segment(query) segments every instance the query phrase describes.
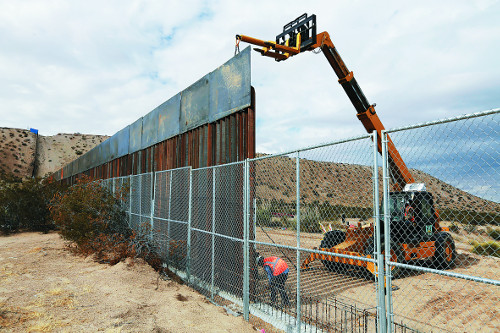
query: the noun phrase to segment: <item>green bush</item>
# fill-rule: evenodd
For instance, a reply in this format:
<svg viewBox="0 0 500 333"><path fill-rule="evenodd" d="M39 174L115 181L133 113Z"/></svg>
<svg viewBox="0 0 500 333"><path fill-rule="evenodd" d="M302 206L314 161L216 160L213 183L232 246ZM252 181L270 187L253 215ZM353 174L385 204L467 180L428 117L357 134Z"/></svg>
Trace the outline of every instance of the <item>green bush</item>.
<svg viewBox="0 0 500 333"><path fill-rule="evenodd" d="M497 241L500 241L500 229L496 228L492 228L488 227L487 230L488 235L492 238Z"/></svg>
<svg viewBox="0 0 500 333"><path fill-rule="evenodd" d="M303 209L301 209L300 222L300 231L302 232L321 233L322 231L321 227L319 223L321 219L319 211L316 207L306 207Z"/></svg>
<svg viewBox="0 0 500 333"><path fill-rule="evenodd" d="M458 233L460 231L460 227L454 223L452 223L449 227L449 229L451 232Z"/></svg>
<svg viewBox="0 0 500 333"><path fill-rule="evenodd" d="M266 226L271 226L271 209L267 207L262 205L259 207L257 207L256 212L256 216L257 222L256 220L257 225Z"/></svg>
<svg viewBox="0 0 500 333"><path fill-rule="evenodd" d="M500 215L495 212L479 212L463 210L457 210L444 208L439 211L440 218L443 220L454 221L459 222L463 224L484 225L500 225Z"/></svg>
<svg viewBox="0 0 500 333"><path fill-rule="evenodd" d="M51 199L55 193L59 193L64 191L63 187L56 183L48 183L38 178L23 180L12 178L4 178L0 180L0 231L6 234L17 232L21 230L46 232L55 228L55 226L50 216L49 206Z"/></svg>
<svg viewBox="0 0 500 333"><path fill-rule="evenodd" d="M323 204L317 205L319 211L320 219L324 221L333 221L340 220L343 214L347 218L360 218L361 221L365 221L373 216L373 209L371 208L350 206L332 205L328 202L324 202Z"/></svg>
<svg viewBox="0 0 500 333"><path fill-rule="evenodd" d="M489 256L500 257L500 243L493 241L488 241L490 242L478 243L473 244L473 247L472 252L481 255Z"/></svg>

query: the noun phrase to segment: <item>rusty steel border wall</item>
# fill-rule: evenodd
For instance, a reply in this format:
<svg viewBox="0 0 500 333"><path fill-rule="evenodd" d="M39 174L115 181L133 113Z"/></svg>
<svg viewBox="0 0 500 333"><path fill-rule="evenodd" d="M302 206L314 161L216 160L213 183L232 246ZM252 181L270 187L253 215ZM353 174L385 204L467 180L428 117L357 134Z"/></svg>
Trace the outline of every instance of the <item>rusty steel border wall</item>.
<svg viewBox="0 0 500 333"><path fill-rule="evenodd" d="M104 179L141 173L173 169L185 166L196 168L229 163L255 157L255 92L251 84L251 75L250 46L221 66L203 77L153 110L130 125L124 128L102 143L51 175L52 180L61 181L67 184L73 184L78 176L84 174L96 179Z"/></svg>

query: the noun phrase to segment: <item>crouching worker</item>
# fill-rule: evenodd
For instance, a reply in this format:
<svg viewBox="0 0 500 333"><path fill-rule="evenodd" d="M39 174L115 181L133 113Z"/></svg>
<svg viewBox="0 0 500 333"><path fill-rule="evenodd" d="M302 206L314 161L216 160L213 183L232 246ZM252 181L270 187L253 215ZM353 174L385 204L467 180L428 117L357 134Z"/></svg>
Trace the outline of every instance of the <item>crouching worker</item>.
<svg viewBox="0 0 500 333"><path fill-rule="evenodd" d="M285 283L288 277L289 270L288 266L284 260L280 258L276 257L271 257L265 258L260 255L257 259L257 266L262 266L266 272L268 276L270 287L271 295L271 300L274 305L276 302L276 293L278 290L281 296L282 304L287 308L290 304L289 299L287 293L285 289Z"/></svg>

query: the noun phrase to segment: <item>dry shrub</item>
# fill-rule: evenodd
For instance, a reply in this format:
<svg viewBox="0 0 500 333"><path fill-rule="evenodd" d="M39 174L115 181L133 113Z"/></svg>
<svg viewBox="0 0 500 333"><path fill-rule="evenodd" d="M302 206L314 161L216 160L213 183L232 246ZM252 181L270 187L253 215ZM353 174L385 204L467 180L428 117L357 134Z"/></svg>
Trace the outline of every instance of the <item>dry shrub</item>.
<svg viewBox="0 0 500 333"><path fill-rule="evenodd" d="M4 174L0 176L0 231L5 234L14 233L22 230L46 232L56 227L50 217L49 206L54 193L63 193L64 187L56 183L49 183L39 178L35 178L22 180L18 178L6 176Z"/></svg>
<svg viewBox="0 0 500 333"><path fill-rule="evenodd" d="M473 247L472 252L476 254L487 256L498 257L500 258L500 243L493 241L490 241L481 243L473 242L472 243Z"/></svg>
<svg viewBox="0 0 500 333"><path fill-rule="evenodd" d="M123 203L128 192L128 186L116 190L114 194L102 186L100 181L93 181L88 177L80 177L77 182L64 193L55 196L50 209L51 215L63 237L73 243L70 247L73 252L87 256L92 255L97 262L113 265L128 257L137 258L142 258L157 270L161 269L161 262L151 238L151 232L148 224L143 225L136 231L128 227L127 215L123 209Z"/></svg>
<svg viewBox="0 0 500 333"><path fill-rule="evenodd" d="M76 185L71 186L65 193L57 193L54 198L50 207L50 212L53 220L58 227L62 237L73 242L78 246L97 240L101 234L108 235L113 235L118 234L128 238L130 231L127 225L126 215L121 206L121 199L119 195L115 196L102 186L99 181L92 181L88 176L78 178Z"/></svg>

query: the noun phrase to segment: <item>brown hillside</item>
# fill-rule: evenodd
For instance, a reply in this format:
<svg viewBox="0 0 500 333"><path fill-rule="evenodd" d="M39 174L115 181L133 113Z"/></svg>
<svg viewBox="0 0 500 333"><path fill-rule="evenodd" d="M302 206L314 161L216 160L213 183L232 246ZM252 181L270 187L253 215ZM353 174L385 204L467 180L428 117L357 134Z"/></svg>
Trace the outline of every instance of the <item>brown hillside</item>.
<svg viewBox="0 0 500 333"><path fill-rule="evenodd" d="M33 170L35 163L36 136L35 134L23 129L5 128L0 128L0 172L18 177L28 177L32 176Z"/></svg>
<svg viewBox="0 0 500 333"><path fill-rule="evenodd" d="M52 136L39 136L24 129L4 128L0 128L0 173L25 178L33 176L33 172L35 169L35 176L43 177L59 169L94 147L108 138L108 136L90 135L75 133L77 134L59 134Z"/></svg>
<svg viewBox="0 0 500 333"><path fill-rule="evenodd" d="M52 136L39 136L39 143L37 160L38 164L37 171L37 176L43 177L59 169L107 139L110 136L105 136L82 134L60 134L62 133Z"/></svg>
<svg viewBox="0 0 500 333"><path fill-rule="evenodd" d="M28 177L32 175L35 162L35 150L38 150L36 161L36 175L41 177L54 172L108 138L108 136L78 134L59 134L52 136L38 136L38 148L35 134L23 129L0 128L0 171L20 177ZM301 198L305 203L320 202L327 202L333 205L338 205L356 207L372 207L372 172L370 167L358 165L327 162L321 162L301 159L300 169L301 173ZM276 199L291 203L296 200L295 175L296 164L295 159L284 156L255 161L257 198L264 200ZM421 171L412 169L411 171L416 181L425 183L428 191L433 194L438 208L456 209L483 212L500 212L500 204L482 199L450 185L432 176ZM382 175L380 170L379 175L379 188L382 188Z"/></svg>
<svg viewBox="0 0 500 333"><path fill-rule="evenodd" d="M301 159L300 164L301 179L300 186L301 200L306 203L318 202L322 203L327 202L331 205L337 205L368 208L372 206L372 169L366 166L327 162L320 162ZM296 159L282 156L257 161L255 165L256 175L256 197L263 200L282 200L288 203L295 202L296 198L295 177ZM412 174L417 182L425 183L427 190L433 194L436 205L440 209L448 208L481 212L500 212L500 204L472 195L419 170L411 169ZM382 173L379 169L379 188L382 189Z"/></svg>

